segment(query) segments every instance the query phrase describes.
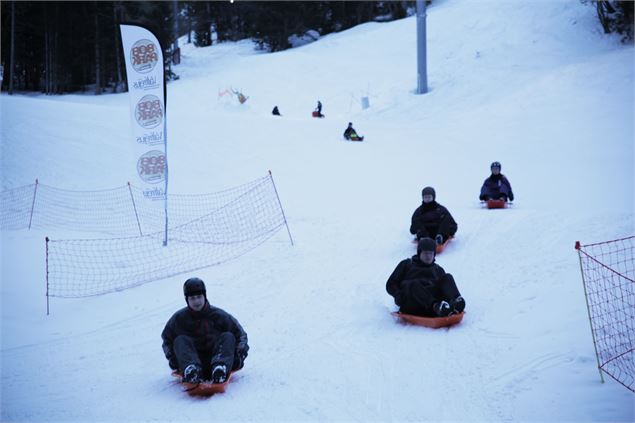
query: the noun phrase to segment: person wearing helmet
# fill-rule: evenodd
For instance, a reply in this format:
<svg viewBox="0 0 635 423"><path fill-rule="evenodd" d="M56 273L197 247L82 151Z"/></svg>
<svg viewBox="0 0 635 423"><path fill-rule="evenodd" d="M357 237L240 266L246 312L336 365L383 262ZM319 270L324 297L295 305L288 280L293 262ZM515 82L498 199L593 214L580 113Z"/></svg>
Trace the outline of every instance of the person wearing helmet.
<svg viewBox="0 0 635 423"><path fill-rule="evenodd" d="M417 254L400 262L390 276L386 284L386 290L394 299L395 303L399 308L399 312L427 317L443 317L463 312L465 308L465 301L459 291L452 275L445 272L443 268L435 263L436 247L436 241L428 237L419 239Z"/></svg>
<svg viewBox="0 0 635 423"><path fill-rule="evenodd" d="M353 125L352 122L349 122L347 127L343 134L343 135L346 140L357 141L362 141L364 137L363 136L359 136L355 130L352 125Z"/></svg>
<svg viewBox="0 0 635 423"><path fill-rule="evenodd" d="M185 281L183 290L187 306L179 310L168 320L162 333L162 348L171 369L180 371L183 376L183 381L190 383L199 383L203 380L211 379L213 383L222 383L226 381L231 371L242 368L249 349L247 335L241 325L233 316L221 309L213 306L207 301L205 284L201 279L194 277Z"/></svg>
<svg viewBox="0 0 635 423"><path fill-rule="evenodd" d="M424 237L434 238L438 244L442 244L446 240L454 236L459 227L447 208L436 202L436 193L433 187L427 186L422 191L422 204L414 212L411 219L410 233L416 235L416 239L419 240Z"/></svg>
<svg viewBox="0 0 635 423"><path fill-rule="evenodd" d="M482 186L479 198L482 201L486 201L492 199L500 199L506 201L514 201L514 196L510 182L501 172L501 164L496 161L490 165L491 175L487 178L486 178Z"/></svg>

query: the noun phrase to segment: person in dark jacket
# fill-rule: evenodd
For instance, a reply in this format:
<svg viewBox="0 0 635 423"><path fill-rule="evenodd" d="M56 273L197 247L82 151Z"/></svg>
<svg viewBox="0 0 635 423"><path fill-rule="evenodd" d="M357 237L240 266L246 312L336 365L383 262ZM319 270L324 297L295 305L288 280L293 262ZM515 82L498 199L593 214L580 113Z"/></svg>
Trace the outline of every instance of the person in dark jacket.
<svg viewBox="0 0 635 423"><path fill-rule="evenodd" d="M463 312L465 305L465 301L461 295L451 274L445 272L443 268L435 263L436 243L433 239L426 237L419 241L416 255L400 262L390 276L386 284L386 290L395 300L400 312L427 317L442 317Z"/></svg>
<svg viewBox="0 0 635 423"><path fill-rule="evenodd" d="M183 288L187 307L181 309L175 313L166 324L161 336L163 341L162 348L170 367L181 372L184 382L197 383L211 378L213 383L222 383L226 381L230 371L242 368L249 349L247 335L241 325L233 316L219 308L210 305L207 300L205 284L200 278L190 278L185 283Z"/></svg>
<svg viewBox="0 0 635 423"><path fill-rule="evenodd" d="M278 106L274 106L273 111L272 109L272 114L277 116L281 116L280 112L279 111Z"/></svg>
<svg viewBox="0 0 635 423"><path fill-rule="evenodd" d="M456 233L458 226L448 209L436 202L436 194L434 188L430 187L425 187L422 191L422 205L415 210L412 216L410 230L411 234L416 235L417 241L424 237L429 237L434 238L437 243L441 244Z"/></svg>
<svg viewBox="0 0 635 423"><path fill-rule="evenodd" d="M352 122L349 122L347 127L343 134L344 138L347 140L359 141L363 140L364 136L359 136L355 130L352 125Z"/></svg>
<svg viewBox="0 0 635 423"><path fill-rule="evenodd" d="M482 201L486 201L492 199L501 199L505 201L514 201L514 196L510 182L501 172L501 164L498 162L493 162L490 167L491 171L491 175L485 180L482 186L479 198Z"/></svg>

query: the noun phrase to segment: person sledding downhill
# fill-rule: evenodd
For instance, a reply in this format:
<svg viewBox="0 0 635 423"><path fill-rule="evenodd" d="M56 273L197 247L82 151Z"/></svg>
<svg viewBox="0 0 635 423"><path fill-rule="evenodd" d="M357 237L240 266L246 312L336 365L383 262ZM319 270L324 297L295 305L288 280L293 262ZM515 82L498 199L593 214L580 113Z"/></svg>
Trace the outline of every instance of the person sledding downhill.
<svg viewBox="0 0 635 423"><path fill-rule="evenodd" d="M352 122L349 122L347 127L343 134L343 135L346 140L355 141L363 141L364 137L363 136L359 136L355 130L352 125Z"/></svg>
<svg viewBox="0 0 635 423"><path fill-rule="evenodd" d="M514 200L514 196L510 182L501 172L501 164L498 162L493 162L490 167L491 171L491 175L485 180L481 188L479 199L482 201L497 200L501 200L505 202Z"/></svg>
<svg viewBox="0 0 635 423"><path fill-rule="evenodd" d="M206 380L211 380L215 384L222 384L226 382L231 372L242 368L249 349L247 335L241 325L233 316L221 309L210 305L207 300L205 284L200 278L190 278L185 282L183 289L187 307L181 309L175 313L166 324L162 334L162 348L171 369L179 372L182 376L182 382L190 384L198 384Z"/></svg>
<svg viewBox="0 0 635 423"><path fill-rule="evenodd" d="M416 236L417 241L425 237L429 237L434 239L438 245L442 245L455 235L458 228L459 227L447 208L436 202L436 194L434 188L427 186L422 191L422 205L417 208L414 212L411 219L410 233Z"/></svg>
<svg viewBox="0 0 635 423"><path fill-rule="evenodd" d="M435 263L436 242L427 236L419 240L417 248L417 254L412 257L401 261L390 276L386 284L386 290L394 299L395 303L399 308L399 312L411 315L429 317L444 317L462 313L465 308L465 300L461 295L451 274L445 272L443 268Z"/></svg>
<svg viewBox="0 0 635 423"><path fill-rule="evenodd" d="M318 118L323 118L326 116L321 113L322 109L322 105L321 101L318 100L316 109L312 112L312 116Z"/></svg>

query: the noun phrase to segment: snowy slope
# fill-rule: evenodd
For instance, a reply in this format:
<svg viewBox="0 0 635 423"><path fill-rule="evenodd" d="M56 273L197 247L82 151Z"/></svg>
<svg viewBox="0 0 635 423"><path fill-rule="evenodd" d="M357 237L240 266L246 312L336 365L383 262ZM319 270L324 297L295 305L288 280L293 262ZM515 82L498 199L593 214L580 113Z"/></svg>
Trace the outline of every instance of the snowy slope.
<svg viewBox="0 0 635 423"><path fill-rule="evenodd" d="M225 393L205 400L188 398L171 377L160 347L160 333L169 316L184 304L181 289L185 276L162 280L120 293L79 300L53 299L51 316L45 316L44 236L66 238L75 235L58 231L2 232L1 421L514 421L634 421L634 395L614 381L599 382L574 241L595 242L634 233L633 48L603 34L592 8L573 0L552 2L436 2L428 10L429 94L416 96L415 18L389 23L368 23L293 50L267 55L253 50L251 42L228 43L203 49L184 46L179 80L168 85L170 189L173 193L206 193L248 182L272 170L296 245L291 246L285 231L241 259L196 272L207 284L210 301L237 316L249 334L251 349L245 366ZM120 186L131 177L122 159L128 151L129 124L127 95L42 97L1 95L2 189L39 181L62 189L89 190ZM457 236L437 262L455 276L468 305L464 323L449 330L430 330L397 324L388 312L394 308L384 283L398 261L414 253L407 227L424 185L435 186L439 202L448 207L460 225ZM512 210L483 211L476 198L492 160L500 160L518 198ZM217 99L217 93L233 85L251 97L243 106ZM340 137L349 120L366 139L363 143L344 143ZM324 105L325 120L309 118L318 98ZM359 97L368 94L372 108L361 111ZM278 104L283 118L272 117L269 111Z"/></svg>

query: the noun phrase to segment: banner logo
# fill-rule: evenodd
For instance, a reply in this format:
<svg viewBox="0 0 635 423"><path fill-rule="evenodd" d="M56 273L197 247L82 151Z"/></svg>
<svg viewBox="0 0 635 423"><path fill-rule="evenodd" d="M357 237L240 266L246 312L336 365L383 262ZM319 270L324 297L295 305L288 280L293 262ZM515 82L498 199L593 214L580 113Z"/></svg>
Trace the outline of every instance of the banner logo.
<svg viewBox="0 0 635 423"><path fill-rule="evenodd" d="M150 129L156 127L162 122L163 114L163 109L161 101L156 95L146 95L138 102L135 108L135 119L140 126L146 129Z"/></svg>
<svg viewBox="0 0 635 423"><path fill-rule="evenodd" d="M147 73L153 70L159 60L158 50L156 45L152 42L146 39L141 39L132 46L130 54L130 61L134 70L139 73Z"/></svg>
<svg viewBox="0 0 635 423"><path fill-rule="evenodd" d="M140 156L137 162L137 169L139 177L145 182L155 184L165 180L166 170L166 156L162 151L156 150L151 150Z"/></svg>

